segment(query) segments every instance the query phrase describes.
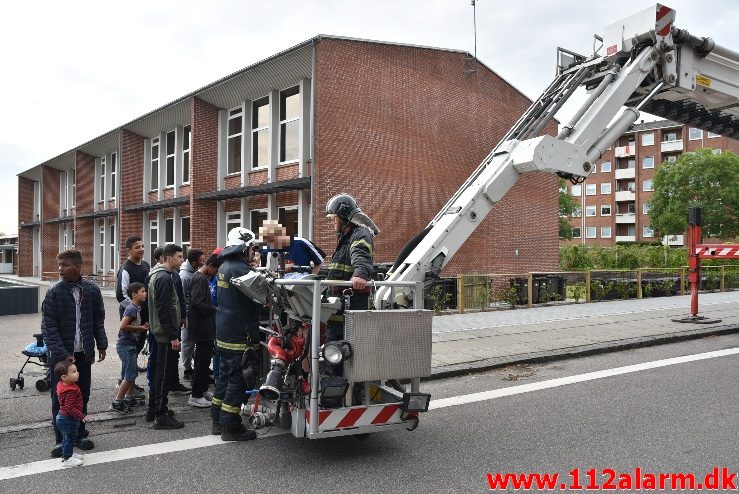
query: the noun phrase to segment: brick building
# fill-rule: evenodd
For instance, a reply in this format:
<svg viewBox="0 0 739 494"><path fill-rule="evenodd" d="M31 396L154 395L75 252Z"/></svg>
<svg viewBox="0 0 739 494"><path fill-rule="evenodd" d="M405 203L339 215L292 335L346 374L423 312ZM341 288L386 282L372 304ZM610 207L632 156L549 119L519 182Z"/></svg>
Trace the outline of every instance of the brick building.
<svg viewBox="0 0 739 494"><path fill-rule="evenodd" d="M577 243L591 245L610 246L617 242L658 241L649 225L647 202L653 194L653 180L655 171L660 163L676 160L680 154L710 147L716 153L727 151L739 152L739 141L716 134L671 121L657 121L636 124L617 141L597 162L593 173L580 185L568 185L570 193L580 201L580 208L570 222L573 227L574 238L570 241L563 241L562 245ZM682 246L688 240L682 235L668 237L668 244Z"/></svg>
<svg viewBox="0 0 739 494"><path fill-rule="evenodd" d="M375 262L392 262L406 241L423 228L531 103L528 98L466 52L324 36L319 36L228 76L19 174L19 180L20 276L55 276L57 251L74 246L84 254L84 273L110 278L124 255L122 245L128 235L142 234L149 252L156 246L171 242L210 250L224 243L228 229L240 225L256 230L264 219L278 218L291 232L310 238L331 254L336 238L323 212L327 200L339 191L354 194L382 231L375 245ZM557 177L532 173L522 177L452 260L444 273L545 270L556 268L558 260Z"/></svg>

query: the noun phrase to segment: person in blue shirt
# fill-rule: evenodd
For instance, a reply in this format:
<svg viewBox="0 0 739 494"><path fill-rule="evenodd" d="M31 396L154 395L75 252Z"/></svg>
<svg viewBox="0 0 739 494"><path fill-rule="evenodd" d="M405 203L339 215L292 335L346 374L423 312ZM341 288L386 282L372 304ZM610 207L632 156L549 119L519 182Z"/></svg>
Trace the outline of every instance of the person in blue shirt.
<svg viewBox="0 0 739 494"><path fill-rule="evenodd" d="M266 220L259 229L261 247L260 251L261 257L261 265L273 271L283 272L286 279L303 277L309 273L290 272L293 267L302 266L311 266L313 274L317 274L321 267L325 254L322 250L310 241L304 238L296 236L291 239L287 234L286 228L274 220Z"/></svg>

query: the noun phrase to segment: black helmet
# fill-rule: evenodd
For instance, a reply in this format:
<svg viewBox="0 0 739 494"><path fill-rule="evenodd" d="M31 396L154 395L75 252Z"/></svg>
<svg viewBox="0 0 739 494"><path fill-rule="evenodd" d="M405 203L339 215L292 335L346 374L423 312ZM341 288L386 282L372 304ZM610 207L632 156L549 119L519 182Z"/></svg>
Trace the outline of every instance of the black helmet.
<svg viewBox="0 0 739 494"><path fill-rule="evenodd" d="M356 212L361 211L358 206L356 200L351 195L344 193L335 196L328 201L326 207L326 215L335 215L346 221L349 221L352 215Z"/></svg>

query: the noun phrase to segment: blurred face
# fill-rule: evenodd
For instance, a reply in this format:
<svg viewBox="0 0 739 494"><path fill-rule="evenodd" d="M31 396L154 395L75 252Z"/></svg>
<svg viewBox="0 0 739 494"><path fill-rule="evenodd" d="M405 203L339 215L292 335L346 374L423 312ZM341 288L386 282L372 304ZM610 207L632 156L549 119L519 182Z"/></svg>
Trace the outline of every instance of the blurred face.
<svg viewBox="0 0 739 494"><path fill-rule="evenodd" d="M68 369L66 374L61 377L62 381L66 384L70 384L78 382L79 377L79 373L75 365L71 365Z"/></svg>
<svg viewBox="0 0 739 494"><path fill-rule="evenodd" d="M265 235L264 240L269 248L277 249L281 249L286 247L290 245L291 241L290 237L287 235L285 230L282 230L270 235Z"/></svg>
<svg viewBox="0 0 739 494"><path fill-rule="evenodd" d="M129 251L129 258L133 261L137 263L143 259L145 252L144 245L144 241L136 241Z"/></svg>
<svg viewBox="0 0 739 494"><path fill-rule="evenodd" d="M81 277L81 265L72 263L69 259L58 260L58 269L60 277L65 281L70 282L74 282L78 281Z"/></svg>

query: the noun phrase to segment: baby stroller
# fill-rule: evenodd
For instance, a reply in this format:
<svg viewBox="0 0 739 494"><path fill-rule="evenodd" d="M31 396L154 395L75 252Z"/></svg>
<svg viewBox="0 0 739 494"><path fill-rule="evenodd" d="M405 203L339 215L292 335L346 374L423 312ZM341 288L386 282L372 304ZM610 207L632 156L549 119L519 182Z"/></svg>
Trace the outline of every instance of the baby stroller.
<svg viewBox="0 0 739 494"><path fill-rule="evenodd" d="M45 392L49 390L50 384L50 372L47 360L47 350L42 334L34 334L36 341L27 345L22 354L28 357L18 373L16 378L10 378L10 387L12 391L18 387L23 390L25 384L24 379L23 372L27 364L38 365L44 369L44 377L36 381L35 386L39 392ZM38 361L31 360L36 358Z"/></svg>

